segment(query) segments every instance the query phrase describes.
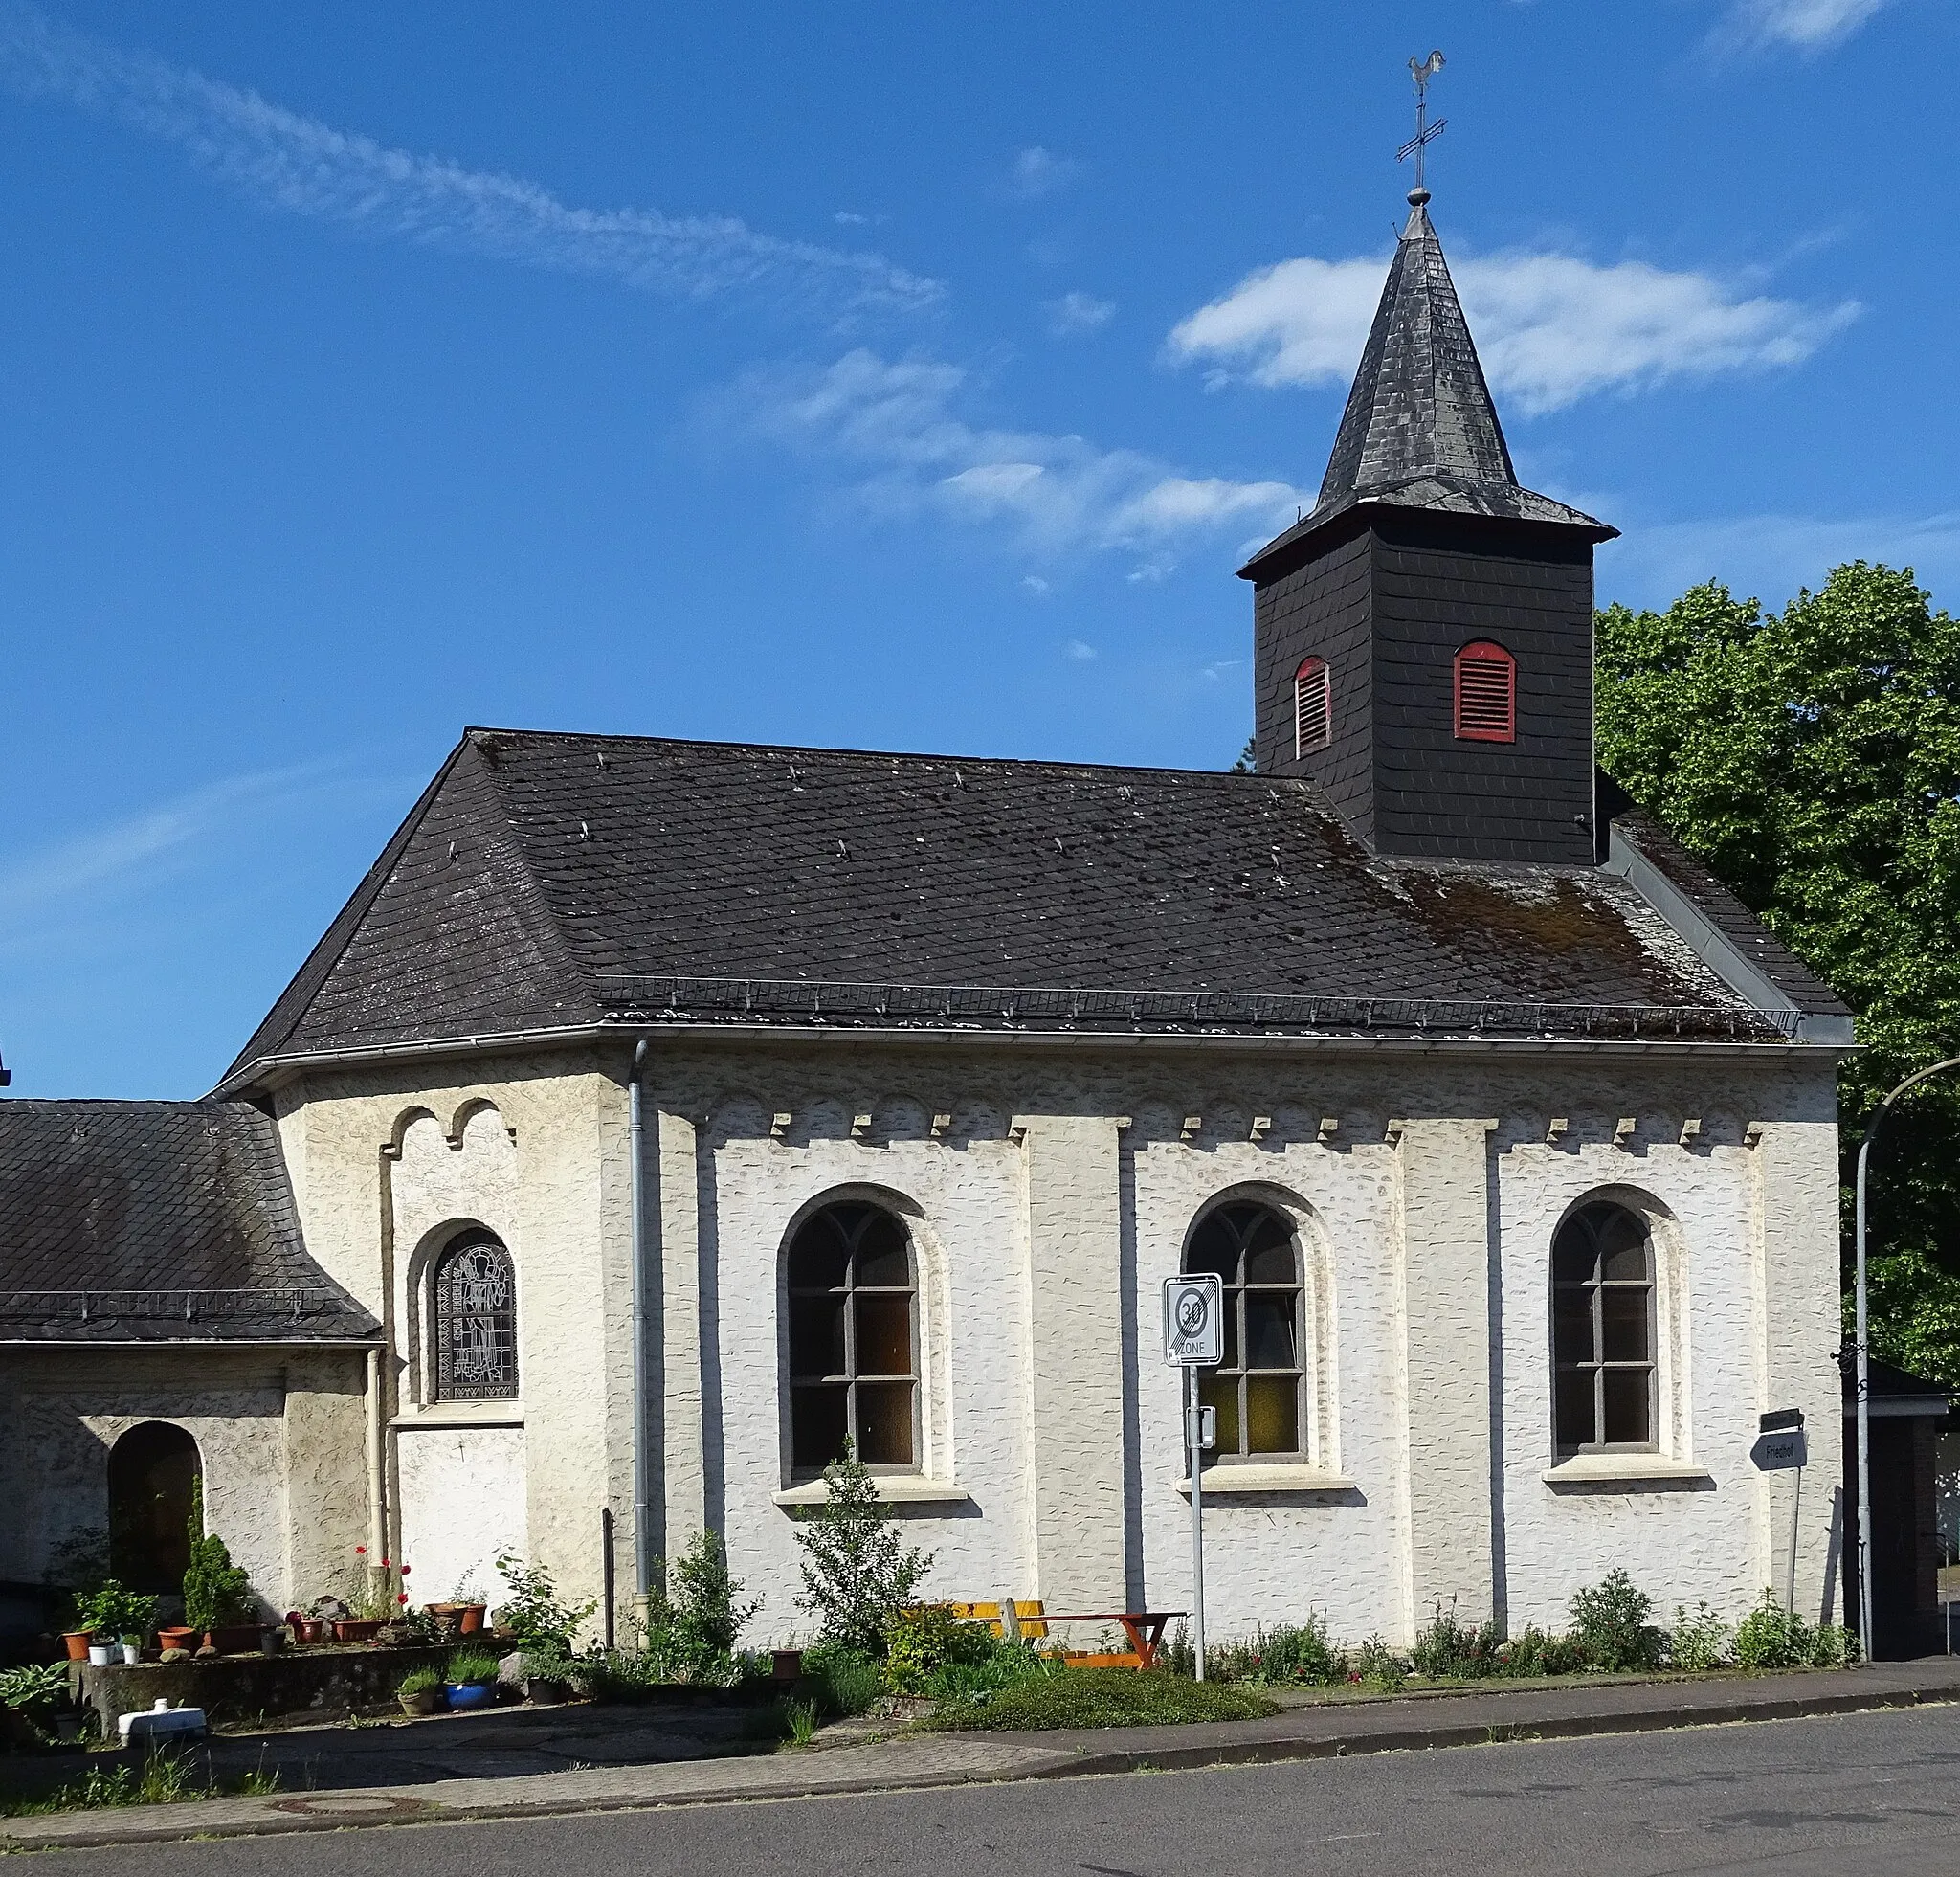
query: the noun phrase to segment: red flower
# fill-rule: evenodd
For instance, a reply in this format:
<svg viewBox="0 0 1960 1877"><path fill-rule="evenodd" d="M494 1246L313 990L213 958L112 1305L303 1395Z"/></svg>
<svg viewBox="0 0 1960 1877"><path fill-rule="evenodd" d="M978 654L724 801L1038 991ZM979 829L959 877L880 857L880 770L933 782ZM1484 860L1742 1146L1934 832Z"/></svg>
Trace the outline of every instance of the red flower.
<svg viewBox="0 0 1960 1877"><path fill-rule="evenodd" d="M405 1564L400 1567L400 1575L405 1578L410 1574L411 1568Z"/></svg>
<svg viewBox="0 0 1960 1877"><path fill-rule="evenodd" d="M406 1604L409 1599L407 1593L405 1592L399 1594L397 1598L398 1604Z"/></svg>
<svg viewBox="0 0 1960 1877"><path fill-rule="evenodd" d="M384 1556L381 1568L385 1570L390 1568L390 1560Z"/></svg>
<svg viewBox="0 0 1960 1877"><path fill-rule="evenodd" d="M356 1555L365 1555L367 1549L364 1545L355 1547Z"/></svg>

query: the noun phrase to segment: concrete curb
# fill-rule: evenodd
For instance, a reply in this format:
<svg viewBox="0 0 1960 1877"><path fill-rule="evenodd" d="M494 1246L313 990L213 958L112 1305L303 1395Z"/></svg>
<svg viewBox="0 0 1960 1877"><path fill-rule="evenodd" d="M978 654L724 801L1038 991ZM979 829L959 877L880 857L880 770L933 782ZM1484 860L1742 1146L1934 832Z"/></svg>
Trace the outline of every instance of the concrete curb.
<svg viewBox="0 0 1960 1877"><path fill-rule="evenodd" d="M1292 1710L1300 1732L1223 1738L1213 1726L1124 1731L1129 1742L1092 1747L1079 1732L1066 1744L1037 1735L957 1736L978 1755L978 1765L908 1768L892 1760L858 1773L820 1776L843 1753L891 1754L890 1747L840 1748L827 1754L771 1756L768 1763L780 1776L661 1792L620 1787L590 1793L540 1792L536 1798L434 1798L412 1789L360 1788L148 1808L144 1819L110 1812L0 1821L0 1853L369 1828L383 1825L488 1821L869 1794L1140 1773L1281 1764L1346 1756L1809 1718L1948 1704L1960 1699L1960 1682L1946 1673L1906 1684L1784 1696L1684 1703L1680 1699L1584 1712L1404 1725L1355 1726L1353 1721L1387 1717L1387 1704L1348 1709L1348 1727L1316 1732L1311 1723L1334 1719L1327 1709ZM545 1787L557 1783L558 1775L521 1776ZM1521 1690L1500 1697L1528 1709ZM987 1764L987 1748L998 1745L997 1758Z"/></svg>

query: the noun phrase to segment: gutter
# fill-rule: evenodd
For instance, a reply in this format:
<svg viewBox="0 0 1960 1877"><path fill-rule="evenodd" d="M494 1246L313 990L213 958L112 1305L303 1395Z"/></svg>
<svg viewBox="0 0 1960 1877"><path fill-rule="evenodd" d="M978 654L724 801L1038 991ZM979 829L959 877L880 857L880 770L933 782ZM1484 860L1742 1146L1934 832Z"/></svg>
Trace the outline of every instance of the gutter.
<svg viewBox="0 0 1960 1877"><path fill-rule="evenodd" d="M1611 827L1609 855L1598 870L1623 878L1721 979L1764 1014L1794 1018L1794 1039L1799 1043L1836 1047L1855 1046L1854 1019L1846 1016L1806 1013L1703 911L1699 905L1616 827Z"/></svg>
<svg viewBox="0 0 1960 1877"><path fill-rule="evenodd" d="M628 1037L672 1036L698 1040L898 1045L908 1044L1117 1049L1426 1055L1456 1050L1528 1056L1562 1055L1670 1056L1694 1060L1748 1060L1848 1053L1856 1046L1849 1035L1838 1039L1819 1033L1832 1022L1850 1028L1844 1018L1804 1017L1797 1039L1728 1040L1253 1034L1222 1031L1201 1033L956 1028L798 1023L630 1022L556 1027L264 1057L225 1078L205 1099L224 1099L254 1087L275 1088L309 1070L331 1070L543 1046L567 1047ZM1800 1016L1786 1001L1778 1008Z"/></svg>

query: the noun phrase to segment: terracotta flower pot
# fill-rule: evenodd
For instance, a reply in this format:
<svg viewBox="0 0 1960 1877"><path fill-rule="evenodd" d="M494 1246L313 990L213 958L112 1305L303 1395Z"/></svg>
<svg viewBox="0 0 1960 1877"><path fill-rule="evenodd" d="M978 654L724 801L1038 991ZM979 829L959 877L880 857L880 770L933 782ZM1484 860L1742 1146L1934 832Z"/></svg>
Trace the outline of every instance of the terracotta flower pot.
<svg viewBox="0 0 1960 1877"><path fill-rule="evenodd" d="M473 1603L459 1607L459 1633L465 1635L479 1633L484 1628L487 1610L487 1603Z"/></svg>
<svg viewBox="0 0 1960 1877"><path fill-rule="evenodd" d="M218 1654L256 1653L260 1650L263 1626L255 1622L248 1624L234 1624L215 1626L206 1632L205 1642Z"/></svg>
<svg viewBox="0 0 1960 1877"><path fill-rule="evenodd" d="M803 1651L799 1649L778 1649L772 1651L772 1679L783 1682L794 1682L802 1676Z"/></svg>
<svg viewBox="0 0 1960 1877"><path fill-rule="evenodd" d="M87 1661L91 1639L88 1632L68 1632L61 1637L68 1660L81 1662Z"/></svg>
<svg viewBox="0 0 1960 1877"><path fill-rule="evenodd" d="M370 1643L383 1626L380 1620L344 1620L335 1621L332 1626L335 1639L342 1643Z"/></svg>
<svg viewBox="0 0 1960 1877"><path fill-rule="evenodd" d="M160 1649L194 1649L199 1640L197 1632L187 1626L174 1626L159 1629L158 1640Z"/></svg>

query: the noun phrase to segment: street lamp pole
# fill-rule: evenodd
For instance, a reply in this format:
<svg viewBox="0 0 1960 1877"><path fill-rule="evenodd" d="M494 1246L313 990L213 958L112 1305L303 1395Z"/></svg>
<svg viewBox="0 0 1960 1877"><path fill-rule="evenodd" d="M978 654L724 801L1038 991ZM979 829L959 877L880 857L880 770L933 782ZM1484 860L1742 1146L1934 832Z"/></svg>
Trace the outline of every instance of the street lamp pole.
<svg viewBox="0 0 1960 1877"><path fill-rule="evenodd" d="M1913 1086L1941 1072L1960 1066L1960 1056L1944 1060L1904 1079L1882 1100L1870 1118L1857 1157L1856 1171L1855 1233L1856 1253L1855 1309L1856 1419L1860 1641L1864 1661L1872 1661L1871 1526L1869 1450L1869 1369L1867 1321L1866 1195L1868 1161L1881 1128L1895 1103Z"/></svg>

